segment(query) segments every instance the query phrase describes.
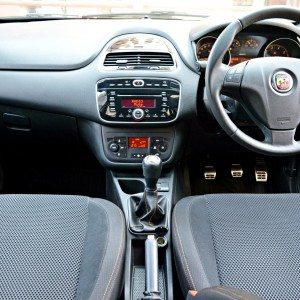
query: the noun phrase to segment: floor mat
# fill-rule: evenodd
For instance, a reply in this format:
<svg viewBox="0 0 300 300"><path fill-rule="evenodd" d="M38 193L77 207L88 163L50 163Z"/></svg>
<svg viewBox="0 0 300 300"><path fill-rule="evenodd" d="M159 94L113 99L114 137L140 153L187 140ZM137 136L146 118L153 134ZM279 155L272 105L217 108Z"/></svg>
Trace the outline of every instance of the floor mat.
<svg viewBox="0 0 300 300"><path fill-rule="evenodd" d="M134 266L133 268L132 289L132 299L135 300L139 300L144 296L143 293L145 290L145 269L144 267ZM164 273L162 269L160 268L158 273L159 279L159 290L161 293L161 299L164 300L165 298L165 286Z"/></svg>

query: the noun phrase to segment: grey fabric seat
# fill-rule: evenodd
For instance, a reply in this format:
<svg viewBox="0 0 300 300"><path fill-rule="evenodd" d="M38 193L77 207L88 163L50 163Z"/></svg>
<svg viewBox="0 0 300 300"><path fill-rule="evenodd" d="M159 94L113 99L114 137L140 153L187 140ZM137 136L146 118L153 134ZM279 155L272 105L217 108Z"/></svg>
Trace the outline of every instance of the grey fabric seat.
<svg viewBox="0 0 300 300"><path fill-rule="evenodd" d="M106 200L75 196L33 195L0 195L0 299L117 299L121 290L125 247L125 227L123 215L120 209Z"/></svg>
<svg viewBox="0 0 300 300"><path fill-rule="evenodd" d="M191 197L183 199L175 206L173 213L173 241L176 265L182 289L185 295L190 290L200 290L207 287L218 286L230 286L250 292L264 299L300 299L300 194L253 195L245 194L223 195L221 194Z"/></svg>

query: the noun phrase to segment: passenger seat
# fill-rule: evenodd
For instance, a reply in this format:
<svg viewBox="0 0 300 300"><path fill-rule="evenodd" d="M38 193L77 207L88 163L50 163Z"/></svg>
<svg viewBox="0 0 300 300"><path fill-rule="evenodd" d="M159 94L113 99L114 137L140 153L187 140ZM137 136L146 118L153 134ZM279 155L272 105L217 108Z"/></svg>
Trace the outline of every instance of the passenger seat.
<svg viewBox="0 0 300 300"><path fill-rule="evenodd" d="M125 224L123 214L120 209L108 201L80 196L52 195L0 195L0 226L1 230L0 239L0 299L117 299L121 292L125 247Z"/></svg>

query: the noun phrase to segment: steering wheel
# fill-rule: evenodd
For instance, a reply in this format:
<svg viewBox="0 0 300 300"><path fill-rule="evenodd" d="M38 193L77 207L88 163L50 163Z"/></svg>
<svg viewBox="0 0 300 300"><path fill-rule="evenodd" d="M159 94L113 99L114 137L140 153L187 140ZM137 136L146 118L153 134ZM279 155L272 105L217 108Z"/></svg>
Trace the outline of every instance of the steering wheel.
<svg viewBox="0 0 300 300"><path fill-rule="evenodd" d="M205 82L212 112L219 124L230 137L240 144L251 150L268 155L287 155L300 152L300 143L294 139L297 126L300 122L300 59L283 57L270 57L256 58L230 67L222 63L222 59L237 33L254 23L265 19L278 18L300 21L300 10L286 7L270 7L251 13L242 18L235 21L228 25L218 38L213 47L208 59ZM239 129L231 120L223 107L220 97L221 93L232 97L240 102L251 118L261 129L265 137L264 141L259 141L251 137Z"/></svg>

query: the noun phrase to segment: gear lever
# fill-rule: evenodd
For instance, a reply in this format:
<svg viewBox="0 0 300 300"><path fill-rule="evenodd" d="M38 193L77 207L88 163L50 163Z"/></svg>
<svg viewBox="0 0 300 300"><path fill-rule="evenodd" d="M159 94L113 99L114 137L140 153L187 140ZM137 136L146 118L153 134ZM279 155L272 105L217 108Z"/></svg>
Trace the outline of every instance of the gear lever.
<svg viewBox="0 0 300 300"><path fill-rule="evenodd" d="M131 196L130 201L131 208L130 209L131 216L130 219L130 226L133 231L138 232L155 232L157 227L166 227L166 218L165 216L166 212L167 198L163 195L159 195L157 189L157 183L162 171L162 162L160 157L153 155L149 155L144 158L142 164L142 168L145 181L145 189L143 193Z"/></svg>
<svg viewBox="0 0 300 300"><path fill-rule="evenodd" d="M146 183L145 192L150 191L156 191L157 189L157 183L162 171L162 163L161 158L155 155L149 155L144 158L144 159L142 163L143 174Z"/></svg>

